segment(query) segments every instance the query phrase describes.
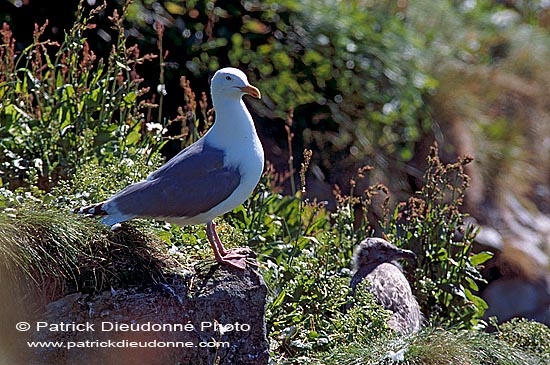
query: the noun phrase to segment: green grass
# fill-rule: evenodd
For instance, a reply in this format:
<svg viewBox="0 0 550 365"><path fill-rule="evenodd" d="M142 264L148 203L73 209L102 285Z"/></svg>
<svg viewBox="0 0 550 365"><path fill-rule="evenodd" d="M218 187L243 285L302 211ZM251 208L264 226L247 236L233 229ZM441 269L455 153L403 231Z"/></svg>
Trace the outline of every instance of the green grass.
<svg viewBox="0 0 550 365"><path fill-rule="evenodd" d="M472 331L456 331L439 328L427 328L416 334L408 336L381 337L369 342L351 342L337 348L332 351L314 356L297 358L283 361L282 364L300 365L304 364L313 365L319 364L328 365L391 365L395 364L418 365L529 365L545 364L541 359L511 346L494 335Z"/></svg>

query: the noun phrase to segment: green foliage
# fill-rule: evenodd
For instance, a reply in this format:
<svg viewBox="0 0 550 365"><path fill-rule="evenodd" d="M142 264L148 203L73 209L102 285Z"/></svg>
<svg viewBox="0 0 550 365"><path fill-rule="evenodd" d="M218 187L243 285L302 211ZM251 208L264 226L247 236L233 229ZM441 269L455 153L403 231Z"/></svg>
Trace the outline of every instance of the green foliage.
<svg viewBox="0 0 550 365"><path fill-rule="evenodd" d="M275 357L292 357L329 349L342 342L348 342L354 338L369 339L391 332L385 323L389 314L376 304L371 294L365 293L353 299L350 294L348 269L355 244L366 233L364 227L354 228L353 199L341 199L336 212L330 213L322 203L305 199L305 180L302 178L302 189L294 196L284 196L274 193L273 184L279 179L268 171L254 194L243 206L236 209L225 218L229 224L245 234L255 251L259 253L258 261L262 263L262 272L269 289L269 303L267 309L267 322ZM301 173L304 177L310 155L310 151L306 151Z"/></svg>
<svg viewBox="0 0 550 365"><path fill-rule="evenodd" d="M160 166L162 161L160 155L155 155L152 159L142 156L135 159L124 158L119 161L115 168L111 165L103 165L96 161L90 162L84 165L78 166L71 179L67 181L61 181L52 189L50 194L44 194L43 200L49 207L61 209L69 207L75 208L102 201L128 185L146 178L146 176Z"/></svg>
<svg viewBox="0 0 550 365"><path fill-rule="evenodd" d="M436 84L423 69L419 58L418 39L405 27L400 7L388 2L366 4L357 2L304 1L299 3L277 1L277 7L265 6L265 12L256 15L272 27L274 35L252 52L246 52L246 44L237 34L233 36L233 51L230 55L234 63L241 62L260 71L259 84L271 99L279 116L284 117L288 110L313 103L324 113L329 113L330 117L320 119L317 128L309 123L301 126L312 129L311 138L336 150L353 145L360 149L359 158L369 154L368 143L381 147L382 151L393 153L398 148L398 156L406 160L412 157L412 145L421 135L419 121L424 93ZM326 130L318 127L338 124L338 133L330 142L323 134ZM302 124L312 116L299 115L297 109L295 115ZM292 9L291 16L283 16L288 9Z"/></svg>
<svg viewBox="0 0 550 365"><path fill-rule="evenodd" d="M152 55L140 56L137 47L127 47L123 25L124 17L115 12L111 20L117 35L111 52L107 60L97 59L87 43L86 33L95 26L91 21L96 14L105 8L100 6L86 16L82 3L78 9L74 26L66 33L64 42L60 45L41 38L47 24L35 28L34 42L16 56L14 47L15 43L8 26L4 24L1 34L3 43L0 47L0 97L3 101L0 105L0 184L12 188L19 186L33 184L46 192L58 181L69 176L78 167L92 162L116 164L124 158L133 159L141 155L154 153L160 145L160 133L148 133L142 112L146 105L139 99L147 89L139 88L141 80L136 72L136 66L152 58Z"/></svg>
<svg viewBox="0 0 550 365"><path fill-rule="evenodd" d="M348 282L350 260L354 246L372 230L366 217L377 193L384 192L383 210L387 212L389 203L388 190L382 185L371 186L362 194L355 194L356 179L351 181L352 189L348 196L337 194L337 210L330 214L322 204L303 199L304 185L296 196L283 196L273 193L271 183L279 178L266 174L258 190L242 208L238 208L226 218L230 224L245 233L259 255L260 262L265 262L265 278L271 290L271 300L268 310L268 321L270 332L275 340L277 351L295 356L333 349L339 343L348 343L360 335L374 336L384 333L386 326L380 326L381 311L370 312L367 306L357 306L364 310L371 325L352 332L333 326L342 315L342 308L350 305ZM485 302L477 296L477 284L483 280L478 267L493 256L488 252L472 254L471 249L476 230L464 224L464 215L459 210L469 180L462 167L471 160L466 157L453 164L442 164L435 146L428 158L428 167L425 177L426 184L417 197L411 198L407 210L400 204L385 224L386 234L391 241L416 251L419 263L413 278L414 290L423 311L430 323L471 329L482 324L480 320L486 308ZM303 176L311 154L306 153L301 175ZM369 168L358 170L357 179L364 178ZM344 321L353 327L357 320L347 316ZM346 277L346 285L338 284L342 277ZM344 315L355 316L353 309Z"/></svg>
<svg viewBox="0 0 550 365"><path fill-rule="evenodd" d="M347 310L343 312L337 312L330 325L335 328L334 343L366 343L375 339L390 338L391 334L387 323L391 316L390 312L383 309L380 305L376 303L373 295L367 290L368 284L365 280L357 285L355 294L352 299L348 299ZM346 286L350 285L346 279Z"/></svg>
<svg viewBox="0 0 550 365"><path fill-rule="evenodd" d="M165 36L181 49L176 59L185 58L185 71L204 76L226 63L246 69L251 81L262 90L262 103L255 103L253 107L272 119L276 117L285 119L291 110L294 115L293 132L297 137L294 141L296 150L311 149L315 151L313 163L319 167L330 183L345 184L349 177L347 173L366 163L378 167L388 164L394 173L391 182L399 185L404 177L402 162L413 158L414 146L429 129L430 119L425 106L425 96L434 91L437 84L424 67L422 60L422 37L403 20L407 4L390 1L373 2L289 1L261 1L191 2L180 0L152 2L136 0L132 6L130 20L141 36L153 43L154 36L143 19L153 19L168 24ZM334 173L344 169L344 174Z"/></svg>
<svg viewBox="0 0 550 365"><path fill-rule="evenodd" d="M483 299L476 295L478 288L477 283L485 281L480 274L478 267L493 256L490 252L483 252L473 255L472 250L473 241L477 232L476 228L464 222L465 215L458 210L462 204L465 191L469 184L469 178L464 172L463 167L473 159L467 156L452 164L443 164L439 159L437 145L434 145L427 159L428 166L424 178L425 184L417 196L409 199L407 206L398 207L391 218L386 224L387 235L394 242L414 251L418 258L418 266L415 271L414 290L423 312L431 323L456 326L460 328L472 328L479 324L487 305Z"/></svg>
<svg viewBox="0 0 550 365"><path fill-rule="evenodd" d="M436 87L437 83L426 71L421 63L420 38L408 29L403 19L402 9L392 1L377 2L285 1L271 1L250 14L250 21L263 25L270 31L261 43L245 32L232 35L230 56L232 64L240 64L256 71L258 85L264 93L270 114L284 119L290 110L293 114L292 131L296 134L295 147L312 149L316 154L312 162L323 173L329 183L346 184L350 171L367 163L378 169L384 164L384 169L392 171L391 188L402 183L402 162L412 159L415 144L426 132L431 120L426 112L424 97Z"/></svg>
<svg viewBox="0 0 550 365"><path fill-rule="evenodd" d="M85 164L76 166L70 180L61 180L47 192L42 191L36 186L20 187L13 190L6 188L0 187L0 211L7 209L18 209L22 206L33 204L43 205L46 209L67 210L88 205L105 199L130 184L143 179L162 163L160 154L156 154L150 157L138 156L134 159L126 158L119 160L115 168L111 165L100 165L99 161L93 160Z"/></svg>
<svg viewBox="0 0 550 365"><path fill-rule="evenodd" d="M536 355L550 362L550 329L547 325L535 321L531 321L524 318L514 318L509 321L500 325L496 325L499 338L515 348L519 348Z"/></svg>

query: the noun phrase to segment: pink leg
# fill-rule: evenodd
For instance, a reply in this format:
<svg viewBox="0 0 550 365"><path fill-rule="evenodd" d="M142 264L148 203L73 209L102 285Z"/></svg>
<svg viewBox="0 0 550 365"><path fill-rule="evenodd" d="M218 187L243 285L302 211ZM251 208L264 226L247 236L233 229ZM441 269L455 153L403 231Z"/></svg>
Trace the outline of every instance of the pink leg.
<svg viewBox="0 0 550 365"><path fill-rule="evenodd" d="M215 227L215 222L211 221L207 223L207 230L206 228L207 235L215 255L216 261L244 270L246 267L246 255L240 254L231 250L226 250L223 245L217 234Z"/></svg>
<svg viewBox="0 0 550 365"><path fill-rule="evenodd" d="M207 224L207 234L209 229L210 229L210 234L212 235L212 239L214 240L216 247L221 256L226 256L229 252L224 247L216 231L216 224L212 221L208 223Z"/></svg>

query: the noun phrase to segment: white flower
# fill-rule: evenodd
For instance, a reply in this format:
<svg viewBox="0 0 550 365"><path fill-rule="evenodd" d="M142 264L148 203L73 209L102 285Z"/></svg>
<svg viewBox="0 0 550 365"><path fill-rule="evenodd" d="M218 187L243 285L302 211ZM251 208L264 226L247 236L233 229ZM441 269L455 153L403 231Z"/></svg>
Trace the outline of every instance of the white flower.
<svg viewBox="0 0 550 365"><path fill-rule="evenodd" d="M123 134L127 132L128 132L129 128L130 128L129 125L125 124L124 124L119 127L121 128L119 128L121 133Z"/></svg>
<svg viewBox="0 0 550 365"><path fill-rule="evenodd" d="M159 84L157 87L157 92L160 94L165 95L167 94L165 84Z"/></svg>
<svg viewBox="0 0 550 365"><path fill-rule="evenodd" d="M148 132L158 131L161 132L163 131L163 126L159 123L154 123L148 122L150 123L146 123L146 128Z"/></svg>
<svg viewBox="0 0 550 365"><path fill-rule="evenodd" d="M34 159L34 165L37 169L42 170L43 166L43 160L39 158L35 158L37 159Z"/></svg>
<svg viewBox="0 0 550 365"><path fill-rule="evenodd" d="M135 165L134 161L128 158L123 158L125 159L122 159L121 163L126 166L129 167L131 167Z"/></svg>
<svg viewBox="0 0 550 365"><path fill-rule="evenodd" d="M389 358L394 362L400 362L405 360L405 356L404 356L407 351L407 348L404 348L397 351L398 352L389 351L388 358Z"/></svg>

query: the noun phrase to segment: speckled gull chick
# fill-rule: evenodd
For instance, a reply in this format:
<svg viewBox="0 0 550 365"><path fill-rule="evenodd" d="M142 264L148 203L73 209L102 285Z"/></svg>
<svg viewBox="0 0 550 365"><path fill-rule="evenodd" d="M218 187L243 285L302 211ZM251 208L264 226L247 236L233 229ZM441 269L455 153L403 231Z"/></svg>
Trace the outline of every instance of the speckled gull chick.
<svg viewBox="0 0 550 365"><path fill-rule="evenodd" d="M248 94L255 98L261 98L260 91L255 87L250 85L245 74L240 70L233 68L223 68L216 72L211 81L211 93L215 114L215 122L208 132L199 140L186 148L160 168L152 173L144 180L128 186L103 202L74 210L78 213L103 216L102 223L111 226L135 218L152 218L166 221L180 226L206 223L207 235L217 261L241 269L246 269L246 257L240 249L225 249L217 234L213 220L243 203L250 195L260 179L264 166L264 152L254 126L252 118L242 99L243 95Z"/></svg>
<svg viewBox="0 0 550 365"><path fill-rule="evenodd" d="M368 290L373 293L378 303L393 313L388 324L394 330L403 333L412 333L420 331L422 316L418 304L412 293L410 285L396 260L399 259L416 260L416 256L412 251L401 249L381 238L367 238L357 247L354 255L353 262L355 273L351 280L350 285L354 292L357 285L364 279L368 280Z"/></svg>

